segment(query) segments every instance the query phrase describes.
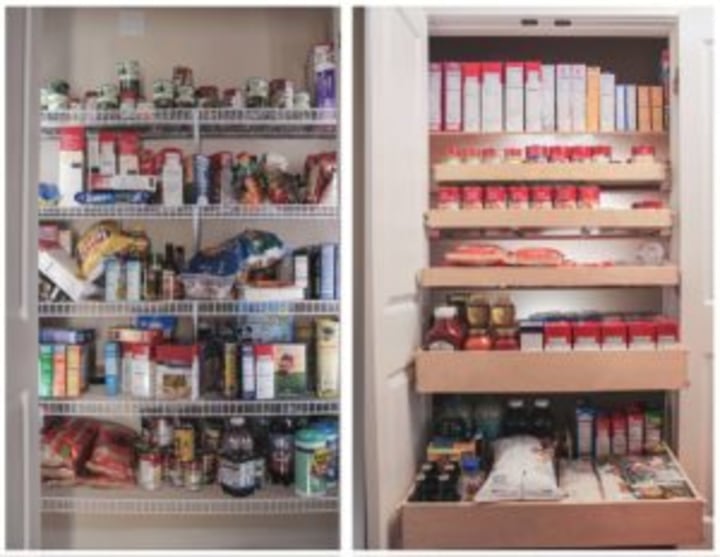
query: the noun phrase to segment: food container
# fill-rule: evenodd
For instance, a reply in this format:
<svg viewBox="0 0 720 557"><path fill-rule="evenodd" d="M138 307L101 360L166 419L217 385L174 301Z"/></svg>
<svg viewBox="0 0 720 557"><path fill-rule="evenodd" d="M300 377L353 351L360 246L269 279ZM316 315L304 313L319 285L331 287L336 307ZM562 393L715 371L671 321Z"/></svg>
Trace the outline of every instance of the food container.
<svg viewBox="0 0 720 557"><path fill-rule="evenodd" d="M491 350L493 345L493 341L488 329L470 329L467 338L463 347L464 350L473 351L482 351Z"/></svg>
<svg viewBox="0 0 720 557"><path fill-rule="evenodd" d="M191 67L177 65L173 67L172 77L173 83L178 87L183 86L187 86L194 87L193 71Z"/></svg>
<svg viewBox="0 0 720 557"><path fill-rule="evenodd" d="M475 329L486 329L490 323L490 306L485 296L473 294L467 299L466 306L466 321L470 328Z"/></svg>
<svg viewBox="0 0 720 557"><path fill-rule="evenodd" d="M544 351L543 340L543 322L527 320L520 322L520 351L535 352Z"/></svg>
<svg viewBox="0 0 720 557"><path fill-rule="evenodd" d="M600 323L601 341L601 346L602 350L627 350L627 326L624 322L616 320L604 321Z"/></svg>
<svg viewBox="0 0 720 557"><path fill-rule="evenodd" d="M665 207L665 203L661 200L657 199L652 199L648 200L633 202L631 206L632 209L661 209Z"/></svg>
<svg viewBox="0 0 720 557"><path fill-rule="evenodd" d="M195 106L195 90L193 86L189 85L176 85L177 96L175 100L175 105L182 108L191 108Z"/></svg>
<svg viewBox="0 0 720 557"><path fill-rule="evenodd" d="M656 325L656 341L658 349L665 349L675 347L679 341L679 329L677 321L674 319L666 317L657 318Z"/></svg>
<svg viewBox="0 0 720 557"><path fill-rule="evenodd" d="M628 348L631 350L652 350L656 349L657 324L652 321L631 321L627 323L628 337Z"/></svg>
<svg viewBox="0 0 720 557"><path fill-rule="evenodd" d="M530 207L533 209L553 209L553 188L550 186L545 186L537 185L530 188Z"/></svg>
<svg viewBox="0 0 720 557"><path fill-rule="evenodd" d="M205 85L206 86L199 86L196 91L197 103L199 108L216 108L220 106L220 96L218 87Z"/></svg>
<svg viewBox="0 0 720 557"><path fill-rule="evenodd" d="M625 413L621 411L615 411L611 417L611 451L613 456L622 456L627 454L627 421Z"/></svg>
<svg viewBox="0 0 720 557"><path fill-rule="evenodd" d="M631 147L631 163L648 163L655 162L655 148L651 145L639 145Z"/></svg>
<svg viewBox="0 0 720 557"><path fill-rule="evenodd" d="M515 326L515 307L509 297L505 296L501 296L490 308L490 323L493 328L507 328Z"/></svg>
<svg viewBox="0 0 720 557"><path fill-rule="evenodd" d="M607 163L611 162L612 150L611 145L596 145L591 147L591 154L592 162L601 163Z"/></svg>
<svg viewBox="0 0 720 557"><path fill-rule="evenodd" d="M607 413L602 412L598 412L595 422L595 459L603 459L610 456L610 418Z"/></svg>
<svg viewBox="0 0 720 557"><path fill-rule="evenodd" d="M456 146L451 146L446 150L446 154L444 162L446 164L461 164L462 162L461 150Z"/></svg>
<svg viewBox="0 0 720 557"><path fill-rule="evenodd" d="M525 147L525 160L528 162L548 162L548 156L547 147L540 145L530 145Z"/></svg>
<svg viewBox="0 0 720 557"><path fill-rule="evenodd" d="M513 350L520 350L520 345L518 341L518 327L498 327L494 331L493 349L502 351Z"/></svg>
<svg viewBox="0 0 720 557"><path fill-rule="evenodd" d="M636 405L631 405L627 411L627 432L628 454L633 455L641 455L643 451L643 441L644 419L644 415L641 409Z"/></svg>
<svg viewBox="0 0 720 557"><path fill-rule="evenodd" d="M502 156L498 150L494 148L481 148L481 158L483 164L496 164L502 162Z"/></svg>
<svg viewBox="0 0 720 557"><path fill-rule="evenodd" d="M558 321L554 322L546 322L544 325L544 351L570 351L572 347L572 331L571 324L566 321Z"/></svg>
<svg viewBox="0 0 720 557"><path fill-rule="evenodd" d="M184 464L184 481L185 487L191 491L199 491L203 484L203 475L201 462L198 458Z"/></svg>
<svg viewBox="0 0 720 557"><path fill-rule="evenodd" d="M461 189L457 186L438 186L437 204L437 208L444 210L459 210L460 208Z"/></svg>
<svg viewBox="0 0 720 557"><path fill-rule="evenodd" d="M172 108L175 95L175 85L171 80L163 79L158 79L153 82L152 91L152 95L153 103L156 108Z"/></svg>
<svg viewBox="0 0 720 557"><path fill-rule="evenodd" d="M294 110L311 110L311 98L309 93L305 91L299 91L294 94L293 105Z"/></svg>
<svg viewBox="0 0 720 557"><path fill-rule="evenodd" d="M550 146L547 151L547 155L550 163L565 163L569 162L569 148L562 146Z"/></svg>
<svg viewBox="0 0 720 557"><path fill-rule="evenodd" d="M302 429L295 434L295 493L301 497L321 497L327 495L327 470L330 464L330 452L327 446L325 435L318 431L311 429Z"/></svg>
<svg viewBox="0 0 720 557"><path fill-rule="evenodd" d="M195 456L195 429L190 425L186 424L182 424L174 428L174 448L176 460L181 463L185 463L194 460Z"/></svg>
<svg viewBox="0 0 720 557"><path fill-rule="evenodd" d="M584 163L591 162L591 148L587 146L574 146L570 148L570 161L576 163Z"/></svg>
<svg viewBox="0 0 720 557"><path fill-rule="evenodd" d="M184 289L186 299L205 300L225 300L232 299L232 293L235 280L235 275L224 276L220 276L205 274L194 274L182 273L181 279Z"/></svg>
<svg viewBox="0 0 720 557"><path fill-rule="evenodd" d="M507 189L503 186L498 185L494 186L485 186L485 198L484 205L486 209L507 209Z"/></svg>
<svg viewBox="0 0 720 557"><path fill-rule="evenodd" d="M597 209L600 205L600 193L601 195L600 187L596 185L578 186L577 193L577 207L585 209Z"/></svg>
<svg viewBox="0 0 720 557"><path fill-rule="evenodd" d="M466 164L482 164L482 158L479 150L475 147L470 146L470 147L465 148L464 156Z"/></svg>
<svg viewBox="0 0 720 557"><path fill-rule="evenodd" d="M269 90L270 106L274 108L283 109L293 109L294 93L294 85L292 81L285 79L273 79L269 85Z"/></svg>
<svg viewBox="0 0 720 557"><path fill-rule="evenodd" d="M524 163L524 158L523 149L521 148L508 147L504 149L504 163Z"/></svg>
<svg viewBox="0 0 720 557"><path fill-rule="evenodd" d="M530 194L528 186L522 185L514 185L508 187L508 208L513 209L529 209L529 202Z"/></svg>
<svg viewBox="0 0 720 557"><path fill-rule="evenodd" d="M601 343L600 322L577 322L572 324L573 338L573 350L582 351L599 351L601 348Z"/></svg>
<svg viewBox="0 0 720 557"><path fill-rule="evenodd" d="M251 77L246 82L246 104L248 108L260 108L268 106L269 102L269 85L266 80L258 77Z"/></svg>
<svg viewBox="0 0 720 557"><path fill-rule="evenodd" d="M138 471L138 483L143 489L153 491L159 489L162 485L162 461L160 452L156 449L149 449L139 454Z"/></svg>
<svg viewBox="0 0 720 557"><path fill-rule="evenodd" d="M559 185L555 187L554 208L559 209L573 209L577 208L577 188L573 185Z"/></svg>
<svg viewBox="0 0 720 557"><path fill-rule="evenodd" d="M470 185L462 187L462 209L482 209L484 206L484 189L482 186L474 185Z"/></svg>

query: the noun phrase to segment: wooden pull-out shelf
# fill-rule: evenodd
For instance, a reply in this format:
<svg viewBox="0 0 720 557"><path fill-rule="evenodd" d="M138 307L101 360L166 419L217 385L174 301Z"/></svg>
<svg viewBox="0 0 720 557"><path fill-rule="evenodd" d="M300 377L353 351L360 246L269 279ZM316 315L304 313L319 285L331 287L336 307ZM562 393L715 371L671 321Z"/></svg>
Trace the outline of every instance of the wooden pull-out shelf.
<svg viewBox="0 0 720 557"><path fill-rule="evenodd" d="M573 267L467 267L453 266L433 267L422 269L420 277L420 286L427 288L503 288L507 287L544 288L603 287L676 286L679 282L679 272L677 266L672 265L650 266L624 266L598 267L577 266Z"/></svg>
<svg viewBox="0 0 720 557"><path fill-rule="evenodd" d="M460 182L561 181L590 182L606 185L649 184L659 185L667 179L667 164L659 162L654 163L569 163L559 164L537 163L462 164L438 164L434 166L434 178L436 182Z"/></svg>
<svg viewBox="0 0 720 557"><path fill-rule="evenodd" d="M671 349L648 351L609 351L533 352L511 351L418 351L415 358L416 390L420 393L538 393L676 390L686 387L688 381L686 350L680 346Z"/></svg>
<svg viewBox="0 0 720 557"><path fill-rule="evenodd" d="M426 213L426 223L429 228L441 230L510 228L514 229L561 228L583 228L588 227L622 229L663 229L672 227L672 212L668 209L570 209L566 210L554 209L522 209L492 210L482 209L442 210L433 209Z"/></svg>

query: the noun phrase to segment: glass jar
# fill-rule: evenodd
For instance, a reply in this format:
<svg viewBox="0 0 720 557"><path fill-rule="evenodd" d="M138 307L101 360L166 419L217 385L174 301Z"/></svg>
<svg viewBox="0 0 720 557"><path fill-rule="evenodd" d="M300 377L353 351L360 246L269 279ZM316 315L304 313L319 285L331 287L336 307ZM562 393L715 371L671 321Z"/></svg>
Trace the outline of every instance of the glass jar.
<svg viewBox="0 0 720 557"><path fill-rule="evenodd" d="M531 194L530 207L534 209L553 209L553 187L537 185L530 189Z"/></svg>
<svg viewBox="0 0 720 557"><path fill-rule="evenodd" d="M528 145L525 149L525 158L527 162L545 163L548 162L547 152L547 148L542 145Z"/></svg>
<svg viewBox="0 0 720 557"><path fill-rule="evenodd" d="M648 163L655 162L655 148L651 145L639 145L631 147L631 163Z"/></svg>
<svg viewBox="0 0 720 557"><path fill-rule="evenodd" d="M428 350L458 350L463 346L464 337L462 330L462 326L457 316L458 315L457 308L452 306L437 306L434 311L434 324L425 336L425 348Z"/></svg>
<svg viewBox="0 0 720 557"><path fill-rule="evenodd" d="M610 145L595 145L591 149L592 162L597 163L610 163L611 159L612 149Z"/></svg>
<svg viewBox="0 0 720 557"><path fill-rule="evenodd" d="M569 148L562 146L552 146L548 148L548 158L550 163L566 163L570 161L569 152Z"/></svg>
<svg viewBox="0 0 720 557"><path fill-rule="evenodd" d="M485 398L475 406L475 422L478 428L482 433L485 440L489 442L496 440L501 435L503 420L503 405L498 401L491 398Z"/></svg>
<svg viewBox="0 0 720 557"><path fill-rule="evenodd" d="M513 185L508 187L508 209L529 209L529 204L530 192L528 186L522 185Z"/></svg>
<svg viewBox="0 0 720 557"><path fill-rule="evenodd" d="M475 329L483 329L488 327L490 322L490 305L485 296L480 294L473 294L467 299L466 308L466 317L469 327Z"/></svg>
<svg viewBox="0 0 720 557"><path fill-rule="evenodd" d="M490 323L493 328L513 327L515 323L515 307L511 300L507 295L500 296L492 305L490 312Z"/></svg>
<svg viewBox="0 0 720 557"><path fill-rule="evenodd" d="M484 479L484 475L481 468L481 461L479 458L470 456L463 456L461 463L462 472L458 484L458 494L461 501L473 501L476 494L482 486Z"/></svg>
<svg viewBox="0 0 720 557"><path fill-rule="evenodd" d="M493 340L493 350L519 350L520 348L518 337L518 327L499 327L494 330L495 336Z"/></svg>

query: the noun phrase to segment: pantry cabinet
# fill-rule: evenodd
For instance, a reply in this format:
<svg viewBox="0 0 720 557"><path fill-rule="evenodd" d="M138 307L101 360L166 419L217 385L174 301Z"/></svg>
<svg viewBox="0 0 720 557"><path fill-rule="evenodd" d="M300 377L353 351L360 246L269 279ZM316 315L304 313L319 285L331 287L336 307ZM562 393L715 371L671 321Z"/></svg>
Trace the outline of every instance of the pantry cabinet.
<svg viewBox="0 0 720 557"><path fill-rule="evenodd" d="M710 546L712 517L712 287L711 67L714 50L709 9L536 9L530 12L504 8L448 9L370 8L364 13L365 145L364 247L366 280L363 321L365 359L367 546L425 549L525 547ZM417 468L423 459L432 416L431 401L436 394L524 394L543 393L595 394L609 400L660 396L666 410L665 440L675 453L693 491L691 498L664 501L526 502L485 504L407 503ZM660 48L669 48L671 91L667 132L429 132L428 63L441 61L536 60L601 65L627 83L656 83ZM564 353L491 352L482 358L470 352L442 353L419 351L431 310L450 291L480 290L510 293L521 318L535 312L558 311L661 312L679 318L681 343L669 352L578 352ZM575 180L599 184L609 202L598 210L543 211L438 210L432 201L442 183L538 181ZM578 261L616 260L633 261L644 236L664 241L668 260L660 266L537 268L448 267L442 264L445 251L460 239L478 239L515 249L538 240ZM450 146L523 147L537 143L547 145L606 143L623 159L635 143L653 145L657 156L654 164L583 165L566 168L511 164L483 166L445 164L445 156ZM666 208L656 212L627 211L637 188L646 196L666 199ZM516 235L483 236L484 231L505 227ZM539 228L557 231L543 237Z"/></svg>

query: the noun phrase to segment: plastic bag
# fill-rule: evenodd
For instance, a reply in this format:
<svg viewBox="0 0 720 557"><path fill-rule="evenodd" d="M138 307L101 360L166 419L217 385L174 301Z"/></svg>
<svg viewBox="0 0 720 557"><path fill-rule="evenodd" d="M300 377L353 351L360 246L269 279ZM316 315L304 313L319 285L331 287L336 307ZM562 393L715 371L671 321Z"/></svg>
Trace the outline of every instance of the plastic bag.
<svg viewBox="0 0 720 557"><path fill-rule="evenodd" d="M98 432L98 423L92 420L81 418L75 418L65 421L51 421L42 432L42 466L51 467L65 467L76 471L80 471L91 452L93 444Z"/></svg>
<svg viewBox="0 0 720 557"><path fill-rule="evenodd" d="M100 427L92 454L86 465L87 469L92 473L102 475L108 478L121 481L129 481L134 479L135 451L136 433L130 428L117 424L103 423Z"/></svg>
<svg viewBox="0 0 720 557"><path fill-rule="evenodd" d="M76 249L81 272L85 278L92 281L96 279L102 274L103 266L103 261L105 257L128 249L133 242L131 237L123 233L119 224L114 221L101 221L88 228L79 238Z"/></svg>
<svg viewBox="0 0 720 557"><path fill-rule="evenodd" d="M476 501L525 500L554 500L562 498L562 492L558 486L554 466L554 449L544 447L538 438L527 435L520 435L499 439L493 443L495 459L491 473L476 496Z"/></svg>

